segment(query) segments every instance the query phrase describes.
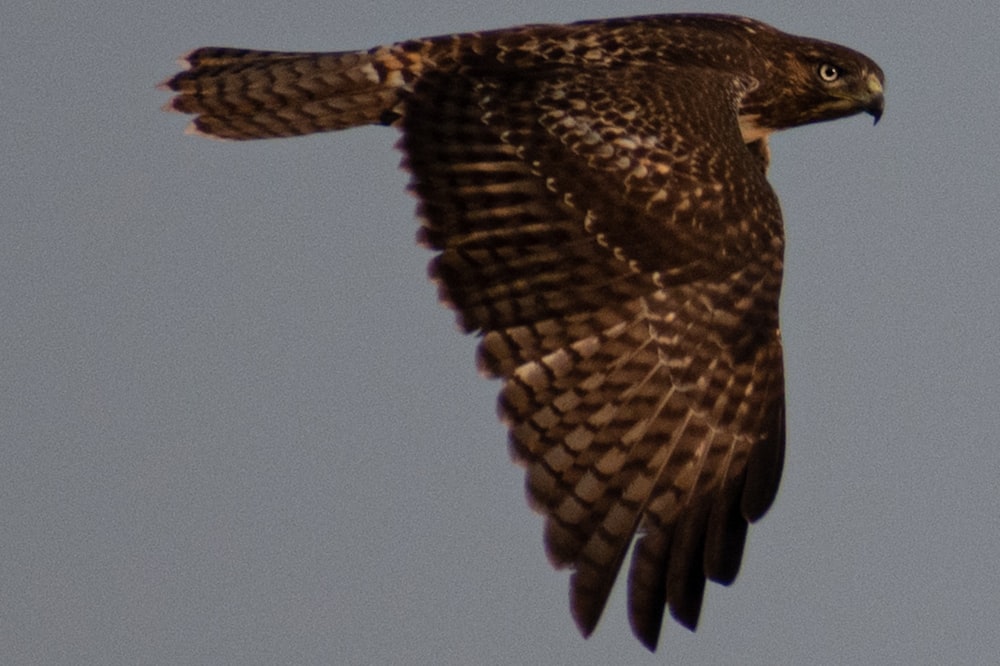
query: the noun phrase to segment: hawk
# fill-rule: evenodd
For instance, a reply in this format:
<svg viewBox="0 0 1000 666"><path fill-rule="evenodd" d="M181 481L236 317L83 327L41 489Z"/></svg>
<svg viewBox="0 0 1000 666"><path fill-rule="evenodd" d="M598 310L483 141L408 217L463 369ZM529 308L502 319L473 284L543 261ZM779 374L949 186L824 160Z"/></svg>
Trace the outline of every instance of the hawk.
<svg viewBox="0 0 1000 666"><path fill-rule="evenodd" d="M883 111L883 73L871 59L844 46L786 34L753 19L720 15L664 15L535 26L413 40L356 52L298 53L207 47L183 57L185 69L161 85L176 94L166 108L194 115L194 133L236 140L294 136L371 124L397 127L419 205L419 240L436 253L428 270L465 331L479 335L478 366L485 375L503 380L498 413L509 428L512 456L526 468L527 496L545 519L545 545L553 565L571 569L570 611L585 637L594 630L629 548L628 603L631 628L647 649L655 650L666 608L682 626L696 628L706 579L729 585L738 573L748 525L765 514L777 492L785 445L783 370L778 308L782 275L783 227L779 203L766 178L769 135L776 130L868 112L877 122Z"/></svg>

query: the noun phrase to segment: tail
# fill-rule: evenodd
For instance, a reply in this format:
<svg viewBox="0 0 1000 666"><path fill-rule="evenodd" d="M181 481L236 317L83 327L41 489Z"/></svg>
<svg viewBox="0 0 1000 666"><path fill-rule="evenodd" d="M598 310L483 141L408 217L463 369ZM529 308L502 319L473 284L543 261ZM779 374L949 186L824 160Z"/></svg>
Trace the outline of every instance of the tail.
<svg viewBox="0 0 1000 666"><path fill-rule="evenodd" d="M399 119L400 97L402 90L419 76L425 59L418 49L406 50L396 47L383 47L369 51L330 53L277 52L207 47L189 52L180 62L186 69L160 84L160 88L178 93L163 108L196 115L187 131L213 137L238 140L294 136L341 129L368 124L392 124Z"/></svg>

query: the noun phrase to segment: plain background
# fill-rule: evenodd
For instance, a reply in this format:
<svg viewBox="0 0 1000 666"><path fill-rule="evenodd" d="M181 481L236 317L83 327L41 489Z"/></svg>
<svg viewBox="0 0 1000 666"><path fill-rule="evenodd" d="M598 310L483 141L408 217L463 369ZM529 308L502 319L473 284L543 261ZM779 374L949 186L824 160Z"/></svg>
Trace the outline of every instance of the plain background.
<svg viewBox="0 0 1000 666"><path fill-rule="evenodd" d="M0 662L7 664L544 664L995 663L1000 650L1000 454L997 447L1000 358L999 4L980 2L477 2L259 0L143 3L93 1L6 5L0 27L0 235ZM153 86L176 70L174 58L201 44L306 50L354 50L411 37L513 25L672 11L715 11L750 15L790 32L841 42L873 56L887 73L887 111L878 128L865 116L775 136L770 177L783 202L788 240L782 327L786 344L789 448L782 489L771 512L751 530L742 574L731 588L710 587L697 633L667 624L658 655L649 655L629 634L620 588L593 638L581 640L567 612L567 573L551 571L542 549L542 521L524 504L522 472L508 460L504 430L493 416L497 384L476 376L473 339L461 336L424 275L429 254L412 243L417 224L392 130L376 128L284 141L223 144L182 135L185 119L158 110L168 97Z"/></svg>

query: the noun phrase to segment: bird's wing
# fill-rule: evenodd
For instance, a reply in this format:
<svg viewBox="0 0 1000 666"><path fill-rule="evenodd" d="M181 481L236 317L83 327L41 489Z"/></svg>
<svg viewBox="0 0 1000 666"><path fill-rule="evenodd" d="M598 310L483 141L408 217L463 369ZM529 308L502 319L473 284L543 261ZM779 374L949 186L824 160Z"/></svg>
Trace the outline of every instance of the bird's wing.
<svg viewBox="0 0 1000 666"><path fill-rule="evenodd" d="M499 410L510 428L513 457L526 466L529 500L546 518L546 546L554 564L572 568L571 606L584 634L594 629L633 536L639 533L630 576L630 614L635 632L649 646L656 645L665 604L689 628L697 622L705 579L730 582L738 569L748 521L763 515L776 491L783 455L783 375L777 318L782 242L780 210L757 156L744 145L737 122L737 103L748 83L718 72L648 65L636 67L426 72L404 103L402 144L421 204L422 241L439 252L430 269L465 329L483 333L479 359L484 372L505 379Z"/></svg>

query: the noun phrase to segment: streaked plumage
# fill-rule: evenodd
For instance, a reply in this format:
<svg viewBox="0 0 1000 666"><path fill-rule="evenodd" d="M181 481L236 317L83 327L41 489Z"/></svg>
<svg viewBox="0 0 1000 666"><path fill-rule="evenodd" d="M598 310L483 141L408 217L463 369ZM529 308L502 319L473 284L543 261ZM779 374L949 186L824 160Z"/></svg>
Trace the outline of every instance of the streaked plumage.
<svg viewBox="0 0 1000 666"><path fill-rule="evenodd" d="M671 15L527 27L402 42L362 52L291 53L203 47L185 56L186 69L163 84L177 94L167 107L195 115L194 131L228 140L282 137L374 124L397 126L420 205L420 240L437 253L429 269L465 330L481 335L480 369L504 381L499 403L515 459L526 467L529 501L546 517L545 540L553 564L572 569L570 609L585 636L596 626L627 550L636 541L629 576L629 610L633 631L648 648L656 647L665 607L687 628L696 626L706 578L728 585L739 569L747 526L766 512L777 492L785 443L782 357L778 317L783 245L781 210L766 177L770 131L865 112L881 116L883 73L873 61L845 47L788 35L748 18L703 15Z"/></svg>

